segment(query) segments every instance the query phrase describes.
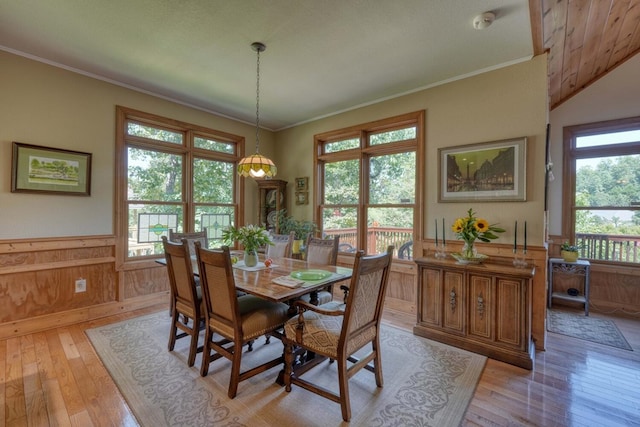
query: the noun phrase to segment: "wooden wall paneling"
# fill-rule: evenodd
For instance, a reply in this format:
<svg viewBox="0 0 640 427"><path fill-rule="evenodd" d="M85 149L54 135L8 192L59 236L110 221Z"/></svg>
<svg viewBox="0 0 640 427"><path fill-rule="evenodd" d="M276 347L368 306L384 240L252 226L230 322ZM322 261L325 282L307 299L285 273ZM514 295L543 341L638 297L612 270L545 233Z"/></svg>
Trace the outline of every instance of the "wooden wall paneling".
<svg viewBox="0 0 640 427"><path fill-rule="evenodd" d="M116 271L115 258L115 238L111 236L84 236L76 237L14 240L0 241L0 338L23 335L135 309L161 304L168 304L168 280L165 268L151 260L128 264L125 271ZM87 280L87 292L75 293L75 281L81 278Z"/></svg>
<svg viewBox="0 0 640 427"><path fill-rule="evenodd" d="M416 270L414 265L402 262L393 262L392 269L390 274L388 287L385 300L385 309L390 309L409 314L417 314L416 306L417 302Z"/></svg>

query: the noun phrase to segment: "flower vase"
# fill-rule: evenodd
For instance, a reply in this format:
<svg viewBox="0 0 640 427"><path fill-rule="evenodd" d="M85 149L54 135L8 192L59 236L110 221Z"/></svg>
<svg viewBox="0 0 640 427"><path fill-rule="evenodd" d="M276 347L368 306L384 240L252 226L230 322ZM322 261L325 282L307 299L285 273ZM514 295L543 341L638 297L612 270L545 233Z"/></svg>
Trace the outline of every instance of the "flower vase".
<svg viewBox="0 0 640 427"><path fill-rule="evenodd" d="M258 255L256 250L245 250L244 255L244 263L246 267L255 267L258 263Z"/></svg>
<svg viewBox="0 0 640 427"><path fill-rule="evenodd" d="M477 257L477 250L475 247L474 242L465 242L462 249L461 254L463 258L470 260L476 259Z"/></svg>

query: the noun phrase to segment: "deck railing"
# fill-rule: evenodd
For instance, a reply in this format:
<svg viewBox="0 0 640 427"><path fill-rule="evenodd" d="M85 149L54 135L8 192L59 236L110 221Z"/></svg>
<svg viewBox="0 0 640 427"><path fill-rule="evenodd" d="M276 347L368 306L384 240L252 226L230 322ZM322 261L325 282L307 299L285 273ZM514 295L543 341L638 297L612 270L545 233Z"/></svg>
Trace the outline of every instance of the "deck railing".
<svg viewBox="0 0 640 427"><path fill-rule="evenodd" d="M576 233L576 245L581 246L580 255L581 257L589 259L611 261L636 263L640 262L640 237L636 236Z"/></svg>
<svg viewBox="0 0 640 427"><path fill-rule="evenodd" d="M389 245L394 245L394 257L405 259L412 259L413 229L390 227L378 227L374 226L368 228L367 241L367 253L383 253ZM324 230L325 237L340 235L340 251L345 252L352 252L356 250L357 244L357 228L344 228L340 229L328 229Z"/></svg>

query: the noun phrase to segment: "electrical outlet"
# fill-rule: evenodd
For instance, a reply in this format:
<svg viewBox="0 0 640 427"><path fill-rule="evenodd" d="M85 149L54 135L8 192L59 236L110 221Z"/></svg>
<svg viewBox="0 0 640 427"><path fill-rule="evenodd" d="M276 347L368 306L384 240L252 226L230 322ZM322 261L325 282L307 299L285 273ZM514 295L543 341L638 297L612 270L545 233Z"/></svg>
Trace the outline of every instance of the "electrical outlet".
<svg viewBox="0 0 640 427"><path fill-rule="evenodd" d="M77 293L82 292L86 292L86 279L79 279L75 281L75 292Z"/></svg>

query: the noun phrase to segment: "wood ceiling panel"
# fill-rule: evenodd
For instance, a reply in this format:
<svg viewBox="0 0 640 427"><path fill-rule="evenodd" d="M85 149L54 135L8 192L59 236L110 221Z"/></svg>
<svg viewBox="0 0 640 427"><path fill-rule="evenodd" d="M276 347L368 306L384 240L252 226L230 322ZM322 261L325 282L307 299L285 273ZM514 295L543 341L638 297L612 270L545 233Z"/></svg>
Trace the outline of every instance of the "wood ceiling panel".
<svg viewBox="0 0 640 427"><path fill-rule="evenodd" d="M553 109L640 51L640 0L543 0L537 4L541 14L543 46L548 52L549 97L550 109Z"/></svg>

